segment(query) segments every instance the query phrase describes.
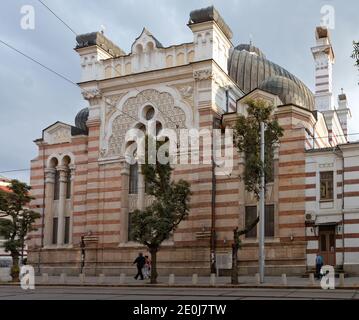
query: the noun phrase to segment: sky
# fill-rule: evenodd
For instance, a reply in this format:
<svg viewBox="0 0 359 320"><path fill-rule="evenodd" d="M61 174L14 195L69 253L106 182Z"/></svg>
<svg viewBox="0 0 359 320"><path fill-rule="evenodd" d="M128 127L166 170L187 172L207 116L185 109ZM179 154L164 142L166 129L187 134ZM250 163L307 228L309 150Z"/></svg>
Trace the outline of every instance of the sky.
<svg viewBox="0 0 359 320"><path fill-rule="evenodd" d="M330 19L332 42L336 58L334 69L334 93L337 97L342 87L347 95L353 118L349 124L349 131L353 133L359 132L359 72L354 66L354 61L350 58L353 40L359 40L359 25L357 15L359 11L359 1L319 0L228 0L224 1L192 0L70 0L41 0L50 8L78 34L101 30L101 25L105 25L105 35L128 53L133 42L145 26L165 46L192 41L192 32L187 26L190 11L212 5L216 7L233 32L232 44L248 43L252 38L252 43L263 51L268 59L282 66L305 82L308 87L314 91L314 63L310 49L315 43L315 27L319 25L323 16L321 9L329 4L334 10L334 20ZM43 129L57 121L73 124L76 113L88 104L82 97L79 88L54 75L6 47L0 44L0 175L29 182L29 174L30 160L37 156L37 146L32 141L41 137ZM76 43L74 34L68 29L37 0L2 0L0 11L0 40L4 41L62 74L76 83L80 80L80 67L79 56L73 49ZM21 24L22 14L21 9L25 4L34 7L35 21L34 29L22 29ZM19 172L5 172L3 171L26 169ZM350 138L357 140L359 135Z"/></svg>

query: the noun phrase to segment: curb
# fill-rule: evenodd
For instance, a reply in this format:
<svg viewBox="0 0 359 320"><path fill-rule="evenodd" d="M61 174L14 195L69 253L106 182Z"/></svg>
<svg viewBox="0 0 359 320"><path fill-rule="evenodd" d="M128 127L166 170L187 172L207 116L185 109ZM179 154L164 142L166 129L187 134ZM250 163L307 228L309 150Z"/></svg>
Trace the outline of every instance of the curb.
<svg viewBox="0 0 359 320"><path fill-rule="evenodd" d="M233 288L240 289L303 289L320 290L324 290L319 286L301 285L289 285L285 286L281 285L248 285L244 284L234 285L229 284L225 285L213 285L215 286L207 285L178 285L158 284L132 284L100 284L102 285L94 284L53 284L55 283L47 284L40 283L35 285L38 287L86 287L109 288L180 288L203 289L229 289ZM335 290L359 290L359 285L352 285L350 286L346 286L336 287ZM10 286L8 287L20 286L20 283L1 283L0 281L0 286Z"/></svg>

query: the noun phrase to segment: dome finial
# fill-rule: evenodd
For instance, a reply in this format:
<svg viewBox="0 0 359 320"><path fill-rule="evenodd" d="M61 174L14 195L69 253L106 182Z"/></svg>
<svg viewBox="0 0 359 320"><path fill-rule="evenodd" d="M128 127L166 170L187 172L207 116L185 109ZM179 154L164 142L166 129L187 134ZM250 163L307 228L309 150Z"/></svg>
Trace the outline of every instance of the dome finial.
<svg viewBox="0 0 359 320"><path fill-rule="evenodd" d="M250 32L249 37L249 42L250 46L252 46L253 38L253 36Z"/></svg>

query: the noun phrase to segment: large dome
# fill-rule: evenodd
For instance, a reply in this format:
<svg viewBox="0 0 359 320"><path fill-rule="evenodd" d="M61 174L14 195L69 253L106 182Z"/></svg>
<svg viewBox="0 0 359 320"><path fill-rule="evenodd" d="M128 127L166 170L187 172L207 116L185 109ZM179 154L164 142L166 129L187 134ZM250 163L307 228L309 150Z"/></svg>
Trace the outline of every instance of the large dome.
<svg viewBox="0 0 359 320"><path fill-rule="evenodd" d="M257 88L259 88L277 95L281 98L282 102L286 104L292 103L314 111L314 98L313 94L307 86L299 79L282 67L266 59L264 54L257 48L251 45L241 44L233 49L229 57L228 68L230 77L236 82L241 90L246 94Z"/></svg>

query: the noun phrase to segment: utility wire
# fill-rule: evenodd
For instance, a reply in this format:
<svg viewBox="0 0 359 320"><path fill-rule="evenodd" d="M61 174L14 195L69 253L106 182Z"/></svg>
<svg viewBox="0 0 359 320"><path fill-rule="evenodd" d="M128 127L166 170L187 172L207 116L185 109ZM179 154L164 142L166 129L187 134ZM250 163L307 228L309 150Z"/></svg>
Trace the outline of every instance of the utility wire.
<svg viewBox="0 0 359 320"><path fill-rule="evenodd" d="M87 90L82 88L76 83L65 76L56 71L40 62L16 48L4 41L0 39L0 43L1 43L9 48L14 51L20 54L43 68L56 75L69 83L75 86L80 88L83 92L86 92L91 94L91 92ZM123 114L135 120L140 122L140 120L127 113L122 111L123 110L117 110L119 111ZM105 99L105 103L112 107L117 107L109 103L107 99Z"/></svg>
<svg viewBox="0 0 359 320"><path fill-rule="evenodd" d="M52 10L42 1L41 0L37 0L48 10L59 20L74 34L77 36L76 32L63 20Z"/></svg>
<svg viewBox="0 0 359 320"><path fill-rule="evenodd" d="M46 8L62 23L74 34L77 36L79 35L66 23L65 23L63 19L62 19L52 10L40 0L37 0ZM176 128L178 128L178 124L175 122L168 116L158 108L158 109L162 115L163 115L174 124ZM111 63L110 67L120 76L120 75L119 71L115 69ZM132 86L133 84L134 83L129 81L124 77L123 79L129 84ZM141 91L137 88L135 86L131 87L139 93L141 93ZM145 94L143 94L147 101L150 102L150 99L147 98ZM140 122L142 121L137 120Z"/></svg>

